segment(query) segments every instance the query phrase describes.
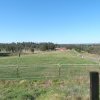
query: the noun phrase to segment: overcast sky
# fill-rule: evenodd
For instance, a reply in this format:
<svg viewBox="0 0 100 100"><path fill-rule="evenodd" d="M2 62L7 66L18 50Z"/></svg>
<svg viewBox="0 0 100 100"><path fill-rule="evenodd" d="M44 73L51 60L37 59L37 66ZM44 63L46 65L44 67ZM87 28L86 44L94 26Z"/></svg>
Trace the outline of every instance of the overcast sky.
<svg viewBox="0 0 100 100"><path fill-rule="evenodd" d="M26 41L41 42L45 42L64 43L100 43L100 0L0 0L0 42L21 42Z"/></svg>

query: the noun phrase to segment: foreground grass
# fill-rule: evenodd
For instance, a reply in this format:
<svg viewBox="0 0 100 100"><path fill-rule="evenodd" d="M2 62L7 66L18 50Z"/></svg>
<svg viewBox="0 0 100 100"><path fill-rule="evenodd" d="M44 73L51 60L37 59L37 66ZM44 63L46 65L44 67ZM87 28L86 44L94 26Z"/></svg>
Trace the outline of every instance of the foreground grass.
<svg viewBox="0 0 100 100"><path fill-rule="evenodd" d="M19 81L15 80L17 81L12 80L14 81L8 80L9 81L5 80L7 81L2 80L1 82L0 80L0 100L88 100L89 98L88 82L87 81L87 85L82 84L84 83L79 83L82 81L77 81L79 82L78 85L80 86L76 86L76 81L72 80L74 81L60 80L44 80L40 81L34 80L35 81L29 80L31 81L27 80L21 80ZM84 79L83 81L85 81Z"/></svg>

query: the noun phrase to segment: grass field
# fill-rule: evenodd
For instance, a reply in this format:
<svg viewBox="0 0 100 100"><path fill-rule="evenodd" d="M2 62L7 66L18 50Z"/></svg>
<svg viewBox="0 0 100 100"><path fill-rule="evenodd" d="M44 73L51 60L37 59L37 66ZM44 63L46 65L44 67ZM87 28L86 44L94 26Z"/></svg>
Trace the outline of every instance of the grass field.
<svg viewBox="0 0 100 100"><path fill-rule="evenodd" d="M43 52L37 53L30 55L23 55L19 58L18 56L2 57L0 59L0 80L1 78L0 85L0 100L89 100L89 72L92 71L98 71L99 73L100 69L99 62L94 61L84 56L85 57L80 56L83 55L73 50L66 50L68 51L61 52L57 51L49 52Z"/></svg>
<svg viewBox="0 0 100 100"><path fill-rule="evenodd" d="M78 68L75 67L75 65L73 69L71 65L66 65L69 64L96 64L96 63L88 59L81 58L77 52L71 51L67 51L65 52L44 52L37 54L27 55L23 55L19 58L18 56L4 57L0 58L0 78L16 78L20 76L20 78L36 78L34 77L38 78L42 76L43 76L42 78L51 76L54 77L58 77L59 75L59 67L61 67L61 75L65 73L66 76L66 74L69 70L67 69L72 69L74 70ZM78 70L80 70L79 67ZM74 73L75 75L75 72Z"/></svg>

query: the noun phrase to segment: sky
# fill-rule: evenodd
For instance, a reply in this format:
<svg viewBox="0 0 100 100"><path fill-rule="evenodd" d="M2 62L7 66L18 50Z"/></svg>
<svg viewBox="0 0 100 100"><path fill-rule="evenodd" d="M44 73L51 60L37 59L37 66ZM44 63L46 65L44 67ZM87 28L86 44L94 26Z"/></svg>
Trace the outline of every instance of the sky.
<svg viewBox="0 0 100 100"><path fill-rule="evenodd" d="M100 0L0 0L0 43L23 42L50 42L63 44L84 43L100 43Z"/></svg>

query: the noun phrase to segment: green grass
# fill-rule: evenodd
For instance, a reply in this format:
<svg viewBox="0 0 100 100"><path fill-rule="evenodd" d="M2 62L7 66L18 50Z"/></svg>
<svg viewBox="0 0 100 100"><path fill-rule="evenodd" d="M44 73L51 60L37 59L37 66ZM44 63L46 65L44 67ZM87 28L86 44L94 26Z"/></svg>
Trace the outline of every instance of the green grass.
<svg viewBox="0 0 100 100"><path fill-rule="evenodd" d="M29 55L23 55L19 58L18 56L5 57L1 57L0 60L0 64L3 65L1 64L6 65L26 65L39 64L37 65L41 64L39 65L46 64L70 64L68 63L75 64L82 64L86 63L84 64L95 63L91 61L86 59L82 59L81 57L77 56L76 55L74 52L70 51L65 51L67 52L48 52L44 53L46 52L42 53Z"/></svg>
<svg viewBox="0 0 100 100"><path fill-rule="evenodd" d="M68 65L64 65L64 66L61 64L96 64L96 63L88 59L89 60L85 59L84 59L79 56L77 56L76 52L72 51L68 51L64 52L44 52L37 54L27 55L23 55L19 58L18 56L5 57L1 57L0 60L0 78L18 78L16 77L23 78L39 78L44 79L42 78L53 77L55 78L59 77L59 65L56 64L60 64L61 70L64 70L60 72L62 73L60 74L63 74L62 79L64 75L66 75L68 67L67 69ZM70 70L72 68L70 65Z"/></svg>
<svg viewBox="0 0 100 100"><path fill-rule="evenodd" d="M2 57L0 59L0 100L89 100L89 72L92 71L96 71L100 72L100 67L97 62L93 62L93 60L85 58L81 58L80 54L72 50L68 50L70 51L62 52L42 52L37 54L27 55L23 55L19 58L18 56ZM81 64L94 64L92 65L84 65L84 66ZM72 64L80 64L80 66L78 65L69 65ZM60 69L60 74L59 71L59 67Z"/></svg>

